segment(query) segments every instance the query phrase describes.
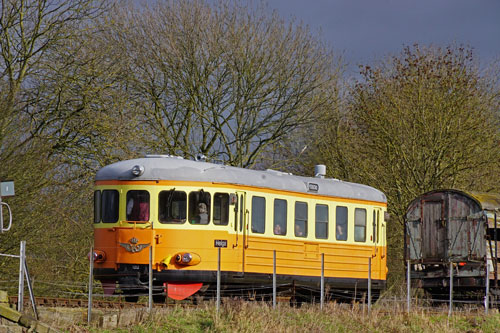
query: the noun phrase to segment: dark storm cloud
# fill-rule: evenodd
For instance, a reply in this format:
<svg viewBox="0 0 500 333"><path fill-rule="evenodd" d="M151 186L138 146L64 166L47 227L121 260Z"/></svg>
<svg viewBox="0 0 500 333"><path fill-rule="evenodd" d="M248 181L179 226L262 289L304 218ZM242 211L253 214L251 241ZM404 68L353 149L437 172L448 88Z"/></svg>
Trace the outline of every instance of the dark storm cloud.
<svg viewBox="0 0 500 333"><path fill-rule="evenodd" d="M410 45L414 43L442 45L453 43L468 45L474 48L482 61L488 62L500 56L500 0L422 0L418 1L400 0L363 1L359 0L312 0L308 1L296 0L270 0L268 5L284 17L292 16L308 25L314 31L322 28L322 37L336 50L345 51L345 60L352 64L370 62L387 54L399 52L404 45Z"/></svg>

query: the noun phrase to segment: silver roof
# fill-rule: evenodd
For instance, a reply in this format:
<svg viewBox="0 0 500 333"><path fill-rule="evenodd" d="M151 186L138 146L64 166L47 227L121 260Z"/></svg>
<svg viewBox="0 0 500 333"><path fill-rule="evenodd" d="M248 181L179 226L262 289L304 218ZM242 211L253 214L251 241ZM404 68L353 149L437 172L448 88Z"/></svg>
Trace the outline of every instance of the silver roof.
<svg viewBox="0 0 500 333"><path fill-rule="evenodd" d="M306 177L298 176L273 170L262 171L246 169L211 163L188 160L173 156L165 155L153 155L143 158L121 161L104 167L97 172L95 181L112 180L171 180L192 181L226 183L297 192L308 193L353 199L366 200L387 203L386 196L380 191L370 186L342 181L335 179ZM136 178L132 173L132 168L137 165L144 166L144 173Z"/></svg>

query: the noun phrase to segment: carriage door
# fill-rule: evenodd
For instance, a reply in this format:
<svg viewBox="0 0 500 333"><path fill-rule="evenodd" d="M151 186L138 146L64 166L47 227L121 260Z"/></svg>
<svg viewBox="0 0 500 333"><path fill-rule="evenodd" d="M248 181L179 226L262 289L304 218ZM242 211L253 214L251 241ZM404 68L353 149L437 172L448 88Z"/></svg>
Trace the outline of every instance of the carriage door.
<svg viewBox="0 0 500 333"><path fill-rule="evenodd" d="M241 272L244 273L245 263L245 250L248 246L248 224L246 210L247 210L246 203L246 192L237 191L236 194L238 197L238 207L237 218L236 216L238 222L236 227L237 229L237 235L239 235L238 240L236 247L241 253Z"/></svg>
<svg viewBox="0 0 500 333"><path fill-rule="evenodd" d="M442 258L446 257L447 239L447 231L445 213L444 200L427 201L423 200L421 204L422 213L422 251L423 251L422 255L423 259L434 259L439 260Z"/></svg>

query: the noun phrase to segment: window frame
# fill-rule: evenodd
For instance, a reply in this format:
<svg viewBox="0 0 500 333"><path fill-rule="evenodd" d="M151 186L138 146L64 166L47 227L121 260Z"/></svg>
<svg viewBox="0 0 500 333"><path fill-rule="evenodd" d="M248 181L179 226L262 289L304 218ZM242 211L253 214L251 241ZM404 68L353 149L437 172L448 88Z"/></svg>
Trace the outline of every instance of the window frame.
<svg viewBox="0 0 500 333"><path fill-rule="evenodd" d="M227 226L229 223L230 201L230 197L229 193L221 192L215 192L213 197L212 212L212 216L213 224L219 226ZM227 198L226 202L225 217L225 224L224 222L220 223L216 223L216 212L215 214L216 206L216 202L218 195L221 196L226 196ZM224 216L222 206L223 208L222 202L223 202L221 197L220 206L220 211L219 213L221 218L218 220L223 221L222 215L223 217L223 214Z"/></svg>
<svg viewBox="0 0 500 333"><path fill-rule="evenodd" d="M187 206L188 212L187 214L189 223L193 225L210 225L211 223L212 196L210 192L209 192L202 189L198 190L194 190L189 192L188 197L188 201ZM207 223L201 223L201 216L200 218L200 222L196 222L196 218L201 214L197 213L198 209L200 203L204 203L206 205ZM195 207L192 208L192 195L196 195L197 194ZM200 200L200 195L204 196ZM208 203L205 201L208 197Z"/></svg>
<svg viewBox="0 0 500 333"><path fill-rule="evenodd" d="M282 236L286 236L287 232L287 225L288 213L287 215L288 207L288 203L286 199L275 198L273 201L273 234L276 235ZM279 221L276 217L281 217L276 213L278 212L277 208L277 204L283 202L284 204L284 222L283 229L281 228L283 220ZM277 229L279 225L280 229L278 234Z"/></svg>
<svg viewBox="0 0 500 333"><path fill-rule="evenodd" d="M186 192L187 191L177 190L174 188L170 190L163 190L158 193L158 222L162 224L184 224L187 220L188 197L188 196ZM184 195L185 202L184 213L184 219L168 219L168 216L164 221L161 216L163 212L161 211L163 203L162 196L163 193L169 193L169 192L175 195L175 193L179 193ZM171 204L174 201L172 200ZM177 201L175 202L179 202L181 201Z"/></svg>
<svg viewBox="0 0 500 333"><path fill-rule="evenodd" d="M335 239L338 241L347 241L349 234L348 232L349 228L348 229L349 222L348 224L349 218L349 210L347 206L336 206L335 225ZM341 211L345 211L345 223L339 224L339 212ZM339 226L342 226L345 225L345 237L339 237Z"/></svg>
<svg viewBox="0 0 500 333"><path fill-rule="evenodd" d="M366 242L367 230L367 212L366 208L355 208L354 217L354 241L357 242ZM358 218L358 212L363 212L364 216L364 217L361 224L358 222L360 222ZM358 232L359 228L363 228L363 237L361 240L358 236Z"/></svg>
<svg viewBox="0 0 500 333"><path fill-rule="evenodd" d="M252 196L252 202L251 225L251 229L252 233L263 234L265 233L266 227L266 198L261 196ZM256 209L259 205L258 209L259 208L263 207L263 211L262 214L256 214ZM256 223L257 221L256 219L262 217L263 217L262 221L258 221L260 223L258 224ZM262 224L263 227L262 232L260 229L254 228L254 226L259 228Z"/></svg>
<svg viewBox="0 0 500 333"><path fill-rule="evenodd" d="M329 206L326 204L316 204L315 209L315 235L316 239L328 239L329 235ZM318 218L318 208L324 208L322 207L326 208L326 221L319 221ZM326 226L325 231L326 229L326 236L324 237L319 237L318 234L318 225L322 223L327 225Z"/></svg>
<svg viewBox="0 0 500 333"><path fill-rule="evenodd" d="M306 202L301 201L297 201L295 202L294 211L294 235L295 237L306 238L308 234L308 203ZM305 219L298 219L297 216L297 210L298 205L306 206L305 207ZM300 224L296 223L299 221L304 223L303 231L303 235L297 235L297 227L300 227Z"/></svg>
<svg viewBox="0 0 500 333"><path fill-rule="evenodd" d="M116 223L119 221L120 209L120 194L118 190L114 189L103 189L101 195L101 207L100 218L102 223ZM105 199L105 193L112 193L116 194L114 211L115 215L115 219L110 221L106 220L105 222L104 218L105 216L104 211L105 211L103 206L105 202L104 197Z"/></svg>

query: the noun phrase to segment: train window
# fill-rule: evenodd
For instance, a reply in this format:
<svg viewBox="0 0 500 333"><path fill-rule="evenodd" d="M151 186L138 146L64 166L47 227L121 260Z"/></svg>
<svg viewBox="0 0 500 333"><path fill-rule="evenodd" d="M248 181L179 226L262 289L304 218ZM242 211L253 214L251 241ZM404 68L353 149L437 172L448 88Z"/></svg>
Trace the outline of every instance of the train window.
<svg viewBox="0 0 500 333"><path fill-rule="evenodd" d="M126 215L127 221L149 221L150 205L150 196L148 191L142 190L131 190L127 192L126 203L127 201L126 211Z"/></svg>
<svg viewBox="0 0 500 333"><path fill-rule="evenodd" d="M315 234L316 238L321 239L327 239L328 237L328 206L326 205L322 205L318 204L317 206L316 204L315 221Z"/></svg>
<svg viewBox="0 0 500 333"><path fill-rule="evenodd" d="M101 191L98 190L94 192L94 223L99 223L101 220Z"/></svg>
<svg viewBox="0 0 500 333"><path fill-rule="evenodd" d="M307 203L303 202L296 202L295 205L295 236L298 237L307 237L307 228L308 208Z"/></svg>
<svg viewBox="0 0 500 333"><path fill-rule="evenodd" d="M202 190L194 192L190 192L189 197L189 220L191 224L201 224L205 225L209 223L210 219L210 211L211 197L210 193L209 193Z"/></svg>
<svg viewBox="0 0 500 333"><path fill-rule="evenodd" d="M161 191L159 195L159 223L171 223L180 224L185 222L186 220L187 196L185 192L181 191L176 191L174 189L167 191Z"/></svg>
<svg viewBox="0 0 500 333"><path fill-rule="evenodd" d="M367 218L366 209L355 208L355 224L354 237L356 242L365 242L366 240L366 220Z"/></svg>
<svg viewBox="0 0 500 333"><path fill-rule="evenodd" d="M377 226L376 215L377 217L376 211L374 208L373 213L372 231L373 237L373 242L376 243L377 241L377 234L376 232Z"/></svg>
<svg viewBox="0 0 500 333"><path fill-rule="evenodd" d="M116 190L103 190L101 196L101 216L102 222L107 223L114 223L118 221L119 215L119 192Z"/></svg>
<svg viewBox="0 0 500 333"><path fill-rule="evenodd" d="M251 217L252 223L251 228L252 232L257 233L265 233L265 225L266 209L265 198L263 197L253 196L252 199L252 219Z"/></svg>
<svg viewBox="0 0 500 333"><path fill-rule="evenodd" d="M275 236L276 235L286 235L287 230L287 204L286 200L280 199L275 199L274 202L274 223L273 227Z"/></svg>
<svg viewBox="0 0 500 333"><path fill-rule="evenodd" d="M347 224L348 218L348 211L347 207L341 206L337 206L336 209L336 240L346 241L347 240L348 232Z"/></svg>
<svg viewBox="0 0 500 333"><path fill-rule="evenodd" d="M214 198L213 216L214 224L219 225L227 225L229 217L229 194L225 193L215 193Z"/></svg>

